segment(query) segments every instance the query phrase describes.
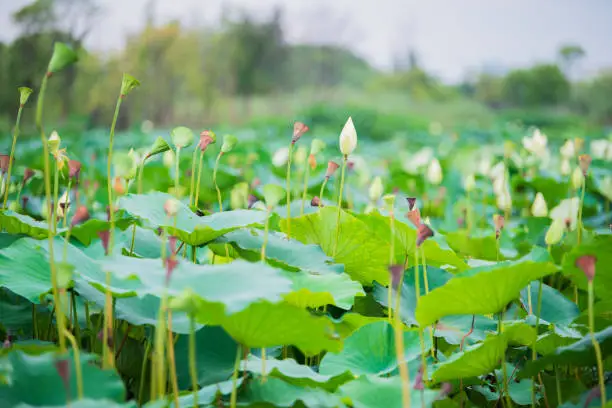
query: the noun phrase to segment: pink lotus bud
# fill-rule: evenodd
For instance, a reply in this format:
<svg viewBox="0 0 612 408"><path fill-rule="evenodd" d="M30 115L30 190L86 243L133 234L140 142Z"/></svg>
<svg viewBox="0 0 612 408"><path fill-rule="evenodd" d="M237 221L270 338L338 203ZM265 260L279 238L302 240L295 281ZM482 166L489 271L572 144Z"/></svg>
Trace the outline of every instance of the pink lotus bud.
<svg viewBox="0 0 612 408"><path fill-rule="evenodd" d="M418 230L416 244L418 248L424 241L430 237L432 237L434 234L433 230L426 224L421 224L418 226Z"/></svg>
<svg viewBox="0 0 612 408"><path fill-rule="evenodd" d="M409 209L411 212L414 208L416 203L416 197L407 197L406 199L408 203Z"/></svg>
<svg viewBox="0 0 612 408"><path fill-rule="evenodd" d="M8 170L10 158L10 156L5 154L0 154L0 172L3 174L7 172Z"/></svg>
<svg viewBox="0 0 612 408"><path fill-rule="evenodd" d="M309 130L309 127L303 123L298 121L297 120L294 124L293 130L292 141L291 143L294 144L301 138L301 136Z"/></svg>
<svg viewBox="0 0 612 408"><path fill-rule="evenodd" d="M451 383L450 382L446 382L441 384L440 393L438 398L442 398L447 396L452 393L453 388Z"/></svg>
<svg viewBox="0 0 612 408"><path fill-rule="evenodd" d="M68 359L63 358L55 361L55 366L58 373L61 379L67 395L70 393L70 367Z"/></svg>
<svg viewBox="0 0 612 408"><path fill-rule="evenodd" d="M176 254L177 246L177 237L175 236L169 236L168 239L170 249L172 254Z"/></svg>
<svg viewBox="0 0 612 408"><path fill-rule="evenodd" d="M328 179L332 176L339 167L339 165L333 161L329 161L328 164L326 174L325 172L325 177Z"/></svg>
<svg viewBox="0 0 612 408"><path fill-rule="evenodd" d="M404 269L403 265L399 264L395 264L397 265L392 265L388 267L391 277L392 288L398 289L397 288L401 279L402 274L404 273Z"/></svg>
<svg viewBox="0 0 612 408"><path fill-rule="evenodd" d="M165 277L166 286L168 285L172 274L178 264L178 260L174 254L169 257L165 259L164 263L166 268L166 279Z"/></svg>
<svg viewBox="0 0 612 408"><path fill-rule="evenodd" d="M579 156L579 166L584 176L586 177L587 173L588 173L589 167L592 161L592 158L587 154L583 154Z"/></svg>
<svg viewBox="0 0 612 408"><path fill-rule="evenodd" d="M69 176L70 178L75 180L78 182L79 177L81 169L81 164L79 161L75 160L69 160L68 162L69 172Z"/></svg>
<svg viewBox="0 0 612 408"><path fill-rule="evenodd" d="M112 349L113 349L114 345L114 340L112 334L112 330L106 328L108 334L107 341L107 346ZM103 329L99 331L97 335L97 339L100 341L103 341L104 337L104 333Z"/></svg>
<svg viewBox="0 0 612 408"><path fill-rule="evenodd" d="M351 160L347 162L347 168L350 172L351 171L354 169L355 163L355 162Z"/></svg>
<svg viewBox="0 0 612 408"><path fill-rule="evenodd" d="M100 231L98 232L98 236L100 237L105 253L105 255L108 255L110 233L109 229L105 231Z"/></svg>
<svg viewBox="0 0 612 408"><path fill-rule="evenodd" d="M412 223L415 227L419 227L421 224L421 220L420 211L418 208L414 207L414 209L413 209L407 213L407 217Z"/></svg>
<svg viewBox="0 0 612 408"><path fill-rule="evenodd" d="M82 205L77 208L73 217L71 221L71 227L73 227L88 220L90 217L90 215L86 206Z"/></svg>
<svg viewBox="0 0 612 408"><path fill-rule="evenodd" d="M595 276L595 271L596 273L595 266L597 261L597 257L593 255L583 255L576 259L575 264L578 268L582 270L589 282L592 282Z"/></svg>
<svg viewBox="0 0 612 408"><path fill-rule="evenodd" d="M200 135L200 139L198 145L198 146L202 152L205 152L207 148L210 144L215 143L215 138L210 130L204 130Z"/></svg>
<svg viewBox="0 0 612 408"><path fill-rule="evenodd" d="M311 206L316 207L323 207L323 205L319 197L318 196L314 196L311 200Z"/></svg>

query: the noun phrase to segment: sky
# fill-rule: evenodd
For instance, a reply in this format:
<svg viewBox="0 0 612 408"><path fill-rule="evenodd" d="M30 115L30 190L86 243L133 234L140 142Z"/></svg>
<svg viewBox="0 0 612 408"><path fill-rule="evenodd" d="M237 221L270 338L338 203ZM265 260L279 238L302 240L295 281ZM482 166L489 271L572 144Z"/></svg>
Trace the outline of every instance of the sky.
<svg viewBox="0 0 612 408"><path fill-rule="evenodd" d="M485 67L489 69L506 69L528 66L534 63L555 61L557 51L562 44L573 43L581 45L586 50L586 56L574 70L575 77L588 77L607 67L612 68L612 48L609 41L612 37L612 0L332 0L155 0L154 17L159 24L176 18L187 26L217 24L222 8L243 9L258 15L268 15L275 5L281 6L285 13L284 25L286 36L290 42L327 43L347 46L378 68L390 69L395 57L409 49L414 49L424 67L442 79L450 82L462 80L467 73L480 71ZM85 44L92 49L102 51L113 51L121 48L127 34L135 32L143 26L146 5L153 0L97 0L103 10ZM30 0L0 0L0 40L9 40L19 34L11 21L11 14Z"/></svg>

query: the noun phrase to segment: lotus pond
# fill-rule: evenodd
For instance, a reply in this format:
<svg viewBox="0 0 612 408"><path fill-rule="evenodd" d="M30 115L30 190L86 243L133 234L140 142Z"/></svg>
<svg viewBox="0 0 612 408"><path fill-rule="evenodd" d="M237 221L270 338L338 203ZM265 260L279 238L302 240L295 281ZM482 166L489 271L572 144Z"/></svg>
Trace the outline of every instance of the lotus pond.
<svg viewBox="0 0 612 408"><path fill-rule="evenodd" d="M479 406L610 407L612 359L612 235L610 231L612 188L612 139L556 139L513 123L495 131L454 135L434 130L429 134L401 134L383 143L371 143L359 130L368 126L358 118L338 118L337 128L309 126L308 117L282 128L234 129L236 133L179 126L169 130L114 132L122 103L141 84L125 74L110 130L60 134L44 123L44 93L54 73L77 60L70 49L58 43L39 90L19 89L20 107L14 136L3 138L0 232L0 406L5 407L372 407L464 407ZM35 108L38 137L19 137L21 111Z"/></svg>

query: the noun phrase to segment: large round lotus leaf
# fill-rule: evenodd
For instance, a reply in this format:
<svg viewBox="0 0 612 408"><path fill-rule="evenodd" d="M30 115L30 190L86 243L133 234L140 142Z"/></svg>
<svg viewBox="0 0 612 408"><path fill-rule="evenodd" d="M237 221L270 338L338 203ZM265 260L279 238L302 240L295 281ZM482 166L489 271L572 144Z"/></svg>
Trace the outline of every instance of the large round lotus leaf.
<svg viewBox="0 0 612 408"><path fill-rule="evenodd" d="M303 387L288 383L278 378L268 378L265 382L256 379L250 383L248 390L245 395L240 398L241 402L256 403L267 403L277 407L284 407L288 408L296 406L296 402L300 401L307 407L337 407L342 406L340 396L330 393L323 389L307 387Z"/></svg>
<svg viewBox="0 0 612 408"><path fill-rule="evenodd" d="M240 312L224 318L221 325L235 341L245 346L252 348L272 347L282 345L292 345L298 348L306 355L315 355L325 350L338 351L342 346L342 342L334 331L333 323L326 317L317 317L302 309L286 303L272 304L268 302L258 302L251 305Z"/></svg>
<svg viewBox="0 0 612 408"><path fill-rule="evenodd" d="M86 398L86 399L77 400L70 403L70 408L97 408L101 407L108 408L137 408L137 405L135 401L130 401L123 403L114 401L107 399L90 399ZM30 408L34 407L33 405L21 403L14 408ZM36 405L37 408L53 408L58 407L53 405Z"/></svg>
<svg viewBox="0 0 612 408"><path fill-rule="evenodd" d="M283 275L292 281L292 292L284 296L285 300L289 303L302 308L310 307L315 308L330 304L346 310L350 309L354 303L355 296L364 296L365 292L360 284L354 281L346 274L336 274L318 275L301 271L299 272L284 272Z"/></svg>
<svg viewBox="0 0 612 408"><path fill-rule="evenodd" d="M302 216L291 220L291 236L306 244L318 244L326 254L333 257L336 262L344 264L345 270L351 277L365 285L371 285L374 280L385 284L389 282L389 274L387 269L389 258L389 244L373 235L364 223L348 213L341 211L340 224L340 235L336 248L337 208L329 207L323 207L319 213ZM285 233L287 229L286 220L281 220L281 228Z"/></svg>
<svg viewBox="0 0 612 408"><path fill-rule="evenodd" d="M230 380L212 384L202 387L198 392L198 406L202 406L199 404L212 404L216 399L218 395L227 395L231 393L233 384L233 380ZM190 408L194 406L194 401L193 394L190 392L179 397L179 408ZM238 377L236 387L241 387L244 378L239 378ZM175 407L175 404L170 404L170 407ZM149 408L148 404L145 408Z"/></svg>
<svg viewBox="0 0 612 408"><path fill-rule="evenodd" d="M327 353L321 362L320 373L326 375L340 375L348 370L355 375L367 374L382 375L394 371L398 365L396 354L394 329L387 321L381 321L368 324L360 328L345 340L344 348L340 352L332 353ZM421 348L418 331L413 330L403 332L405 362L417 358L421 353ZM426 332L423 337L425 342L425 352L431 348L430 337Z"/></svg>
<svg viewBox="0 0 612 408"><path fill-rule="evenodd" d="M355 408L402 407L402 381L399 376L384 378L368 375L364 375L340 387L339 394L349 398L351 402L351 406ZM411 406L416 407L431 407L439 393L438 391L426 389L422 391L414 390L412 384L410 384L410 396Z"/></svg>
<svg viewBox="0 0 612 408"><path fill-rule="evenodd" d="M497 245L494 232L483 236L468 235L466 231L449 232L446 237L449 246L459 254L463 256L468 256L477 259L493 261L497 260ZM514 247L511 237L506 234L502 233L500 240L500 251L501 259L508 259L516 257L518 253Z"/></svg>
<svg viewBox="0 0 612 408"><path fill-rule="evenodd" d="M110 222L98 219L90 219L79 225L74 226L70 234L84 245L89 246L91 243L99 238L98 232L110 230ZM134 223L134 219L130 218L122 218L115 220L115 227L121 230L124 230ZM64 233L65 236L68 233Z"/></svg>
<svg viewBox="0 0 612 408"><path fill-rule="evenodd" d="M612 235L602 235L596 237L590 241L576 247L563 258L563 273L571 278L580 289L587 290L587 280L584 272L576 266L576 261L580 256L587 255L594 255L597 259L595 266L594 291L596 297L604 299L612 297Z"/></svg>
<svg viewBox="0 0 612 408"><path fill-rule="evenodd" d="M569 325L579 314L579 310L575 303L571 301L557 290L545 284L542 284L542 300L540 318L542 324L551 323L557 325ZM535 315L538 309L539 281L533 281L521 291L520 299L526 310L529 310L529 305L528 290L531 289L531 301L532 311Z"/></svg>
<svg viewBox="0 0 612 408"><path fill-rule="evenodd" d="M243 227L256 226L263 226L266 214L260 211L237 210L218 213L208 216L199 217L189 209L185 204L179 203L175 222L174 218L170 218L165 214L164 205L168 200L174 200L174 197L165 193L153 192L146 194L129 194L120 198L117 203L118 208L124 209L130 214L139 218L147 225L152 228L163 227L167 228L169 234L174 235L189 245L198 246L205 244L227 233Z"/></svg>
<svg viewBox="0 0 612 408"><path fill-rule="evenodd" d="M506 372L508 377L508 387L509 395L513 402L519 405L530 405L532 401L532 397L533 381L530 379L515 381L514 377L510 377L510 373L515 373L518 371L514 365L506 363ZM471 387L476 391L480 393L489 401L495 401L500 400L500 385L503 384L504 379L502 369L495 369L495 384L486 383L485 386L478 385ZM537 400L541 397L539 391L537 394Z"/></svg>
<svg viewBox="0 0 612 408"><path fill-rule="evenodd" d="M533 261L533 256L528 256L515 261L507 261L487 266L474 268L453 278L443 285L421 298L416 310L416 319L422 325L430 325L443 316L463 314L488 314L497 313L511 301L519 296L520 291L530 282L556 272L557 268L554 264L540 260Z"/></svg>
<svg viewBox="0 0 612 408"><path fill-rule="evenodd" d="M69 388L68 395L56 367L56 363L61 357L54 353L47 353L35 356L31 356L19 351L14 351L4 358L12 368L9 385L0 387L0 399L5 406L14 406L20 403L29 404L35 406L65 406L68 396L70 401L76 401L77 389L74 358L71 352L65 356L69 363ZM102 370L93 362L96 357L89 354L81 353L80 360L83 382L83 393L85 397L92 399L107 399L117 402L124 401L125 397L124 385L119 376L114 370Z"/></svg>
<svg viewBox="0 0 612 408"><path fill-rule="evenodd" d="M0 229L15 235L21 234L29 236L36 239L43 239L48 237L48 222L37 221L26 215L20 214L10 210L0 211ZM58 228L57 232L60 233L66 230L65 228Z"/></svg>

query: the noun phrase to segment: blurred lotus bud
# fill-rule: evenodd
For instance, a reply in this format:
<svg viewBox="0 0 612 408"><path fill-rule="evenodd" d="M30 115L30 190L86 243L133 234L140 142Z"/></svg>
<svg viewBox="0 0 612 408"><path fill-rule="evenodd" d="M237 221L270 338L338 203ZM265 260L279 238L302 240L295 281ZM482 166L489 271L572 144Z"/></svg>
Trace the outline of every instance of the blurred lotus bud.
<svg viewBox="0 0 612 408"><path fill-rule="evenodd" d="M199 309L200 302L198 297L195 293L192 288L187 288L182 291L180 295L175 297L170 300L169 304L169 308L175 310L184 312L190 315L195 314Z"/></svg>
<svg viewBox="0 0 612 408"><path fill-rule="evenodd" d="M230 193L230 205L232 209L236 209L247 208L248 206L249 186L247 182L242 182L235 185L232 189Z"/></svg>
<svg viewBox="0 0 612 408"><path fill-rule="evenodd" d="M23 196L21 200L22 200L22 208L25 209L26 209L27 205L29 201L29 197L27 196Z"/></svg>
<svg viewBox="0 0 612 408"><path fill-rule="evenodd" d="M132 90L140 86L140 82L135 78L132 76L128 74L124 73L123 75L121 88L120 93L121 98L123 98L129 94Z"/></svg>
<svg viewBox="0 0 612 408"><path fill-rule="evenodd" d="M31 168L26 168L24 171L22 185L25 185L35 174L34 170L30 169Z"/></svg>
<svg viewBox="0 0 612 408"><path fill-rule="evenodd" d="M404 269L403 265L399 264L395 264L397 265L392 265L388 267L391 279L392 288L397 289L398 286L401 279L402 274L404 273Z"/></svg>
<svg viewBox="0 0 612 408"><path fill-rule="evenodd" d="M351 117L349 117L342 130L339 138L340 150L343 155L346 156L350 155L353 152L357 145L357 134Z"/></svg>
<svg viewBox="0 0 612 408"><path fill-rule="evenodd" d="M308 165L310 166L311 170L313 170L315 169L317 164L315 155L311 154L308 157Z"/></svg>
<svg viewBox="0 0 612 408"><path fill-rule="evenodd" d="M395 199L396 196L393 194L388 194L384 196L383 195L382 199L385 205L385 210L391 214L392 214L394 209Z"/></svg>
<svg viewBox="0 0 612 408"><path fill-rule="evenodd" d="M58 133L54 130L48 139L48 145L49 151L52 155L56 155L59 149L59 147L61 143L61 138L60 138Z"/></svg>
<svg viewBox="0 0 612 408"><path fill-rule="evenodd" d="M79 177L81 169L81 164L79 161L75 160L69 160L68 163L69 173L69 177L77 182L78 182Z"/></svg>
<svg viewBox="0 0 612 408"><path fill-rule="evenodd" d="M59 197L57 208L57 217L60 218L64 218L66 215L69 209L70 203L69 191L67 189L60 198Z"/></svg>
<svg viewBox="0 0 612 408"><path fill-rule="evenodd" d="M289 148L287 147L282 147L275 151L275 152L272 157L272 164L276 167L280 167L284 166L287 162L289 157Z"/></svg>
<svg viewBox="0 0 612 408"><path fill-rule="evenodd" d="M574 142L572 139L568 139L560 149L560 153L563 158L565 159L569 159L575 157L576 153L576 150Z"/></svg>
<svg viewBox="0 0 612 408"><path fill-rule="evenodd" d="M588 154L584 154L579 156L579 163L580 171L581 169L583 175L586 177L587 173L588 173L589 167L592 161L592 159Z"/></svg>
<svg viewBox="0 0 612 408"><path fill-rule="evenodd" d="M453 387L451 383L449 382L445 382L441 384L440 392L438 398L439 399L441 399L451 394Z"/></svg>
<svg viewBox="0 0 612 408"><path fill-rule="evenodd" d="M496 199L496 203L499 209L502 210L510 210L512 207L512 199L509 190L505 187L502 192L497 195Z"/></svg>
<svg viewBox="0 0 612 408"><path fill-rule="evenodd" d="M29 97L33 91L31 88L25 87L19 87L18 90L20 94L20 106L24 106L27 102L29 98Z"/></svg>
<svg viewBox="0 0 612 408"><path fill-rule="evenodd" d="M169 198L171 199L166 200L163 207L165 212L168 217L173 217L177 215L180 207L179 201L173 198Z"/></svg>
<svg viewBox="0 0 612 408"><path fill-rule="evenodd" d="M113 183L113 189L118 195L122 195L126 193L126 183L123 179L119 177L115 177Z"/></svg>
<svg viewBox="0 0 612 408"><path fill-rule="evenodd" d="M193 131L189 128L184 126L180 126L174 128L171 132L171 139L176 148L180 148L181 149L187 147L193 143L194 137Z"/></svg>
<svg viewBox="0 0 612 408"><path fill-rule="evenodd" d="M384 191L382 180L380 176L376 176L378 177L375 177L369 188L369 197L372 202L377 202L381 197Z"/></svg>
<svg viewBox="0 0 612 408"><path fill-rule="evenodd" d="M314 139L312 140L310 150L310 154L312 155L316 155L320 153L326 146L326 143L319 139Z"/></svg>
<svg viewBox="0 0 612 408"><path fill-rule="evenodd" d="M309 127L303 123L298 121L294 122L292 139L291 143L294 144L301 138L303 134L309 130Z"/></svg>
<svg viewBox="0 0 612 408"><path fill-rule="evenodd" d="M200 135L200 139L198 145L198 146L202 152L206 151L207 147L211 144L217 143L216 142L216 136L214 132L209 130L204 130Z"/></svg>
<svg viewBox="0 0 612 408"><path fill-rule="evenodd" d="M303 146L300 146L296 151L294 160L297 165L303 165L306 163L307 157L307 148Z"/></svg>
<svg viewBox="0 0 612 408"><path fill-rule="evenodd" d="M225 134L223 139L223 143L221 148L221 152L223 153L227 153L231 151L235 146L237 144L238 140L236 136L229 134Z"/></svg>
<svg viewBox="0 0 612 408"><path fill-rule="evenodd" d="M560 219L554 219L547 231L545 235L545 241L546 245L554 245L560 242L563 237L564 232L566 227L564 220Z"/></svg>
<svg viewBox="0 0 612 408"><path fill-rule="evenodd" d="M109 329L110 328L105 328L107 332L107 346L111 349L115 348L114 347L113 330ZM104 329L103 329L99 331L97 335L97 339L101 342L103 341L104 337Z"/></svg>
<svg viewBox="0 0 612 408"><path fill-rule="evenodd" d="M504 157L508 159L509 158L510 158L515 150L515 145L512 141L508 140L505 140L504 143Z"/></svg>
<svg viewBox="0 0 612 408"><path fill-rule="evenodd" d="M574 138L574 143L575 153L579 153L583 149L584 145L584 139L582 138Z"/></svg>
<svg viewBox="0 0 612 408"><path fill-rule="evenodd" d="M268 184L263 187L263 192L265 203L268 208L272 208L278 205L285 195L286 194L285 190L281 187L277 185L272 184Z"/></svg>
<svg viewBox="0 0 612 408"><path fill-rule="evenodd" d="M414 387L412 387L416 390L424 390L425 386L423 379L423 365L420 365L414 383Z"/></svg>
<svg viewBox="0 0 612 408"><path fill-rule="evenodd" d="M335 172L339 167L339 165L333 161L328 161L328 164L325 176L328 180Z"/></svg>
<svg viewBox="0 0 612 408"><path fill-rule="evenodd" d="M101 240L102 245L105 252L105 255L108 255L109 245L110 235L110 231L106 230L104 231L100 231L97 233L99 237Z"/></svg>
<svg viewBox="0 0 612 408"><path fill-rule="evenodd" d="M561 163L560 170L561 175L566 176L570 175L571 171L571 167L569 159L562 159Z"/></svg>
<svg viewBox="0 0 612 408"><path fill-rule="evenodd" d="M0 174L4 174L7 173L9 165L10 160L10 156L6 154L0 154Z"/></svg>
<svg viewBox="0 0 612 408"><path fill-rule="evenodd" d="M86 206L82 205L77 208L73 217L72 218L70 226L73 227L86 221L90 218L89 212Z"/></svg>
<svg viewBox="0 0 612 408"><path fill-rule="evenodd" d="M252 208L254 204L258 201L258 198L255 196L251 194L248 197L248 207L246 208L250 209Z"/></svg>
<svg viewBox="0 0 612 408"><path fill-rule="evenodd" d="M534 201L531 208L532 215L535 217L546 217L548 214L548 210L546 202L542 193L538 192L535 197Z"/></svg>
<svg viewBox="0 0 612 408"><path fill-rule="evenodd" d="M166 270L165 282L166 286L169 284L172 274L178 265L179 262L175 254L170 255L172 256L167 257L164 261L164 263Z"/></svg>
<svg viewBox="0 0 612 408"><path fill-rule="evenodd" d="M164 166L168 168L172 168L174 166L175 154L173 150L168 150L163 153L162 159Z"/></svg>
<svg viewBox="0 0 612 408"><path fill-rule="evenodd" d="M441 165L438 160L434 158L430 163L427 170L426 178L429 183L433 185L438 185L441 183L443 178Z"/></svg>
<svg viewBox="0 0 612 408"><path fill-rule="evenodd" d="M349 171L353 171L355 167L355 162L351 160L347 161L347 170Z"/></svg>
<svg viewBox="0 0 612 408"><path fill-rule="evenodd" d="M433 230L426 224L425 223L421 223L418 227L417 233L416 246L419 247L424 241L430 237L432 237L434 234Z"/></svg>
<svg viewBox="0 0 612 408"><path fill-rule="evenodd" d="M579 167L576 167L573 172L571 178L571 185L574 190L578 190L578 189L582 188L583 185L585 181L585 177L583 173Z"/></svg>
<svg viewBox="0 0 612 408"><path fill-rule="evenodd" d="M413 210L409 211L407 215L408 218L415 227L419 227L421 225L421 221L420 210L416 207L414 207Z"/></svg>
<svg viewBox="0 0 612 408"><path fill-rule="evenodd" d="M493 222L495 227L496 235L496 239L499 239L502 230L503 230L505 223L505 219L503 215L498 214L494 214L493 218Z"/></svg>
<svg viewBox="0 0 612 408"><path fill-rule="evenodd" d="M416 200L417 200L416 197L408 197L406 198L408 205L409 211L411 211L415 208Z"/></svg>
<svg viewBox="0 0 612 408"><path fill-rule="evenodd" d="M582 270L586 277L589 282L592 282L595 276L595 271L596 273L595 266L597 261L597 257L593 255L582 255L576 259L575 264L578 268Z"/></svg>
<svg viewBox="0 0 612 408"><path fill-rule="evenodd" d="M61 357L59 357L54 363L57 372L60 377L66 393L66 395L70 395L70 365L68 359Z"/></svg>
<svg viewBox="0 0 612 408"><path fill-rule="evenodd" d="M3 343L3 349L10 349L12 345L11 341L10 340L10 336L9 338L8 334Z"/></svg>
<svg viewBox="0 0 612 408"><path fill-rule="evenodd" d="M311 206L316 207L323 207L323 205L320 198L318 196L314 196L311 200Z"/></svg>
<svg viewBox="0 0 612 408"><path fill-rule="evenodd" d="M475 178L473 174L468 174L464 179L464 188L466 192L470 192L474 190L476 184L475 182Z"/></svg>
<svg viewBox="0 0 612 408"><path fill-rule="evenodd" d="M51 74L55 73L72 64L78 60L78 57L75 51L70 47L65 44L57 41L54 45L54 50L47 69L47 76L51 76Z"/></svg>

